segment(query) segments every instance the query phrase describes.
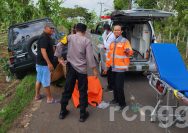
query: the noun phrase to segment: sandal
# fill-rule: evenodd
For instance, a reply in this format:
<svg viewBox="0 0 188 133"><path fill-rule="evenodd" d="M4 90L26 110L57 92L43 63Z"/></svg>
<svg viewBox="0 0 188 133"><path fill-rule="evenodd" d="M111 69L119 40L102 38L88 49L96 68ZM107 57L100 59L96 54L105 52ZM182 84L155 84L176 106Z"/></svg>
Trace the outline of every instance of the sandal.
<svg viewBox="0 0 188 133"><path fill-rule="evenodd" d="M41 95L36 96L38 97L35 96L35 100L37 101L42 99L46 96L39 94Z"/></svg>
<svg viewBox="0 0 188 133"><path fill-rule="evenodd" d="M60 101L52 98L52 100L47 100L47 104L50 104L59 103Z"/></svg>

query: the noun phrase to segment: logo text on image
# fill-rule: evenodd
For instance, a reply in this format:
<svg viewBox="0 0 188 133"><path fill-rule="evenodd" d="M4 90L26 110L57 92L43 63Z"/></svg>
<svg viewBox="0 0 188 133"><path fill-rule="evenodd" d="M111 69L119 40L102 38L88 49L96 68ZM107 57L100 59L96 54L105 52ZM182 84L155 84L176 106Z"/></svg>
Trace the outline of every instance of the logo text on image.
<svg viewBox="0 0 188 133"><path fill-rule="evenodd" d="M167 128L173 125L174 125L179 128L184 128L188 127L188 107L186 106L180 106L174 110L174 108L169 106L161 106L156 112L156 117L160 122L159 123L159 127L163 128ZM154 108L155 107L149 106L143 106L143 107L139 109L139 114L134 113L134 114L128 116L128 112L130 109L130 107L128 106L124 108L121 113L123 119L130 122L136 120L140 115L140 121L146 121L146 112L153 112ZM109 110L109 121L115 121L115 112L117 112L117 109L114 107L110 107Z"/></svg>

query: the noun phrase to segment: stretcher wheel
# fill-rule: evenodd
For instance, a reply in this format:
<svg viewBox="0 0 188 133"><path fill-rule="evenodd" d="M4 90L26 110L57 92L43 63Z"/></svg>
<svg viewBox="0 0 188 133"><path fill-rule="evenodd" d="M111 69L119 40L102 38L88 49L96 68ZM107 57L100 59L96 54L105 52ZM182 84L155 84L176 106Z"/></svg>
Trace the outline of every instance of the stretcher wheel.
<svg viewBox="0 0 188 133"><path fill-rule="evenodd" d="M156 119L156 116L151 116L150 122L153 123L155 123Z"/></svg>

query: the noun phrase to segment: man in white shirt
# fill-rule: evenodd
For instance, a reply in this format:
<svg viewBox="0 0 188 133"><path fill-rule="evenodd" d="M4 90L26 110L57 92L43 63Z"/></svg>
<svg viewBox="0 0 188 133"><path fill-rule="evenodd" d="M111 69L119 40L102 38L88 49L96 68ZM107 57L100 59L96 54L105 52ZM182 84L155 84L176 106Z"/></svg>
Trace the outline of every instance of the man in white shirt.
<svg viewBox="0 0 188 133"><path fill-rule="evenodd" d="M105 47L107 51L106 52L110 49L109 48L110 45L115 39L114 33L112 32L109 24L104 24L103 28L104 30L104 32L102 36L103 38L104 47Z"/></svg>
<svg viewBox="0 0 188 133"><path fill-rule="evenodd" d="M103 28L104 30L104 32L102 36L103 37L103 41L105 49L106 49L105 54L107 57L107 52L108 54L110 44L115 41L115 37L113 32L112 32L109 24L104 24ZM111 83L112 79L113 81L112 77L112 73L111 68L107 71L107 80L108 82L107 91L112 91L113 89Z"/></svg>

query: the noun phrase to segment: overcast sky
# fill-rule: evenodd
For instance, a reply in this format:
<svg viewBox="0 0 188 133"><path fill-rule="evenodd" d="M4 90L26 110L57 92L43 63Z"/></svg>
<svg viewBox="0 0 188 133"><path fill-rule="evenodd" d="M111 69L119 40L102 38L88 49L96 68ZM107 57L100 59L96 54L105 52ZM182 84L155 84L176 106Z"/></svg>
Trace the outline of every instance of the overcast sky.
<svg viewBox="0 0 188 133"><path fill-rule="evenodd" d="M104 11L105 9L112 10L113 10L113 0L64 0L65 2L61 5L64 7L68 7L72 8L76 5L78 5L85 8L89 9L90 11L94 10L97 14L98 15L100 15L100 5L97 3L100 2L104 3L102 6L102 10ZM39 0L34 0L35 2Z"/></svg>
<svg viewBox="0 0 188 133"><path fill-rule="evenodd" d="M103 12L105 9L109 9L112 10L113 8L113 0L65 0L65 2L63 4L64 7L75 7L73 6L78 5L86 8L90 10L94 10L99 16L100 12L100 5L97 3L101 2L105 4L102 5L103 10L102 8Z"/></svg>

